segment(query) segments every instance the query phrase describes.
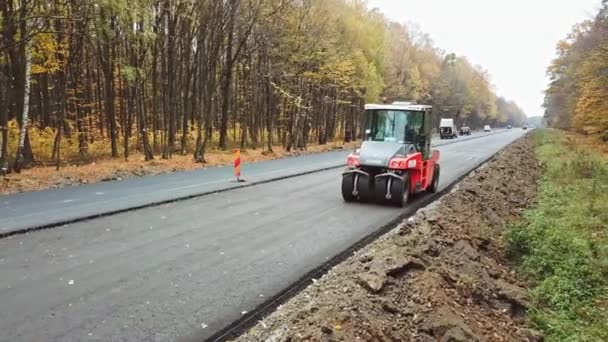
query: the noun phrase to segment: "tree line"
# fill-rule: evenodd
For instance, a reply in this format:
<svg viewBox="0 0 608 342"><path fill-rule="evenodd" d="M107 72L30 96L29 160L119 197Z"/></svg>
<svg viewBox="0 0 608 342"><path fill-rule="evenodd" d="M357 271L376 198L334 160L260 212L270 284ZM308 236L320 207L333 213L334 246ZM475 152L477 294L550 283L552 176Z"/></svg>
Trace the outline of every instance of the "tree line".
<svg viewBox="0 0 608 342"><path fill-rule="evenodd" d="M600 8L595 18L576 24L568 36L557 44L557 58L553 60L547 71L550 78L550 83L545 93L545 118L551 126L566 129L572 129L589 134L602 134L603 139L608 141L608 0L603 0Z"/></svg>
<svg viewBox="0 0 608 342"><path fill-rule="evenodd" d="M458 123L475 127L487 123L522 123L526 116L516 104L495 94L488 73L463 57L445 53L436 46L428 36L415 27L389 21L380 11L368 9L364 0L4 0L0 5L0 169L17 171L38 161L58 165L103 156L128 158L135 150L147 160L170 157L175 153L192 155L195 162L205 162L205 152L211 148L227 149L232 147L272 149L279 144L288 149L303 148L312 143L324 144L338 138L360 136L363 104L385 98L396 100L410 100L433 105L437 122L440 117L455 117Z"/></svg>

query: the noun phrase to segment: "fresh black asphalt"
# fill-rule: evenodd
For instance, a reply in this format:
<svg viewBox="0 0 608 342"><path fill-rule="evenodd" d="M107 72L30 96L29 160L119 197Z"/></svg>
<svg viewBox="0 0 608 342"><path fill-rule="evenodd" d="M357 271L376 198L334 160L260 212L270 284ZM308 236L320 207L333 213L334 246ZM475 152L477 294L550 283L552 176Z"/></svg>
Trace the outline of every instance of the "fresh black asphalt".
<svg viewBox="0 0 608 342"><path fill-rule="evenodd" d="M340 194L340 169L334 169L258 185L118 214L44 230L11 236L0 240L0 341L171 341L195 333L204 339L291 284L303 275L399 215L399 209L369 205L343 203ZM104 210L112 206L155 200L225 185L231 178L230 168L212 169L2 197L1 221L4 229L6 221L26 224L78 215L87 210ZM514 130L440 146L443 188L522 135L524 131ZM250 181L289 173L298 173L313 165L327 167L341 165L347 152L341 151L249 165L243 170Z"/></svg>

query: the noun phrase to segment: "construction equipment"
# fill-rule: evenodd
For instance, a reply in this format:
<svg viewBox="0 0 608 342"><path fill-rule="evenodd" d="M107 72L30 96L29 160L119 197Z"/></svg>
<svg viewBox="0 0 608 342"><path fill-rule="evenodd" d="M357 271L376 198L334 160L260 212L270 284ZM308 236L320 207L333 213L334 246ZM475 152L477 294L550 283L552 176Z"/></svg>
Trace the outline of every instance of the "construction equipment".
<svg viewBox="0 0 608 342"><path fill-rule="evenodd" d="M440 173L439 160L439 151L435 150L431 151L431 106L402 103L392 104L369 104L365 106L365 136L362 145L347 157L347 166L342 175L342 196L345 201L374 202L404 207L412 194L426 191L433 192L438 190Z"/></svg>

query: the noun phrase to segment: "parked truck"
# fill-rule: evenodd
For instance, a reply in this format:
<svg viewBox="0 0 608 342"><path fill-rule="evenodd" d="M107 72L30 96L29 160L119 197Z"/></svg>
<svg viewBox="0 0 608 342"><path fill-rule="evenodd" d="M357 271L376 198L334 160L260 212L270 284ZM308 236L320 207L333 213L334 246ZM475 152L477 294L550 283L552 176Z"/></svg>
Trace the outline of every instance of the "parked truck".
<svg viewBox="0 0 608 342"><path fill-rule="evenodd" d="M439 131L440 135L440 139L448 139L457 138L457 136L458 138L456 125L454 123L454 119L443 118L440 122L440 126Z"/></svg>

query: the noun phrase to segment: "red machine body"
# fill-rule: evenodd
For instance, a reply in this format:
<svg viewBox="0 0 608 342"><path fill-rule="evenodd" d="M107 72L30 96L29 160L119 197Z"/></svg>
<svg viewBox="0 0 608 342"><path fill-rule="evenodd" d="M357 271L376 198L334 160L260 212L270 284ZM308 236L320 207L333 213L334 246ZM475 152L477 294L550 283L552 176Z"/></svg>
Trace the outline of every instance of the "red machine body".
<svg viewBox="0 0 608 342"><path fill-rule="evenodd" d="M345 201L373 201L401 206L405 205L409 199L409 195L426 191L436 192L439 184L439 163L440 153L436 150L431 150L430 111L430 106L392 104L394 105L366 105L366 137L360 148L356 150L347 157L347 169L343 172L342 187L342 194Z"/></svg>

